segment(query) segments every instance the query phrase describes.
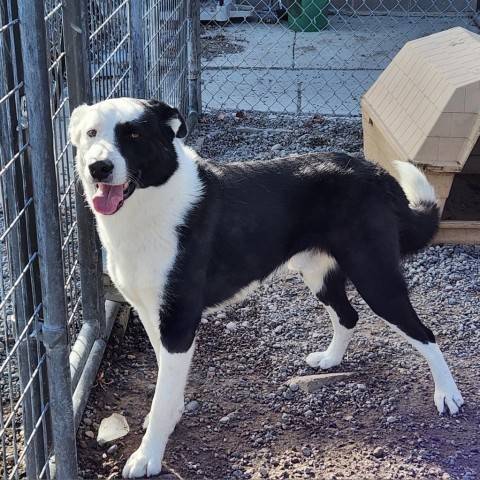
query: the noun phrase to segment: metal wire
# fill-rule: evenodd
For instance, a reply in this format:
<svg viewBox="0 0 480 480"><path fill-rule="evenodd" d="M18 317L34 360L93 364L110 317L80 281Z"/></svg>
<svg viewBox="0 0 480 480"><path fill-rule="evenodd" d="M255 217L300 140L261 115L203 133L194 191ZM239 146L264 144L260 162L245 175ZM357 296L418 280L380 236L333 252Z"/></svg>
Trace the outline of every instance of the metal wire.
<svg viewBox="0 0 480 480"><path fill-rule="evenodd" d="M48 433L48 397L45 390L45 351L36 333L39 329L39 315L42 308L38 274L38 253L36 249L33 194L29 174L29 161L25 128L26 122L23 106L24 85L22 64L20 59L19 28L16 4L11 0L1 0L0 5L0 119L0 266L2 275L0 282L0 376L1 398L0 435L0 477L4 479L20 478L26 475L32 478L39 477L41 470L45 469L45 477L50 476L45 468L48 458L44 448Z"/></svg>
<svg viewBox="0 0 480 480"><path fill-rule="evenodd" d="M202 74L202 97L204 110L250 110L292 113L316 113L328 115L360 115L359 101L362 96L405 43L410 40L456 26L479 31L473 20L477 1L450 0L439 2L431 0L393 0L388 2L345 0L231 1L224 2L201 0L202 31L201 36Z"/></svg>
<svg viewBox="0 0 480 480"><path fill-rule="evenodd" d="M113 97L129 96L130 90L130 78L129 73L131 69L129 59L128 0L89 0L90 40L91 68L93 95L95 101Z"/></svg>
<svg viewBox="0 0 480 480"><path fill-rule="evenodd" d="M187 52L187 3L180 0L147 0L145 3L143 19L144 27L144 44L146 97L158 99L175 106L185 113L187 109L187 83L188 79L187 72L188 65Z"/></svg>

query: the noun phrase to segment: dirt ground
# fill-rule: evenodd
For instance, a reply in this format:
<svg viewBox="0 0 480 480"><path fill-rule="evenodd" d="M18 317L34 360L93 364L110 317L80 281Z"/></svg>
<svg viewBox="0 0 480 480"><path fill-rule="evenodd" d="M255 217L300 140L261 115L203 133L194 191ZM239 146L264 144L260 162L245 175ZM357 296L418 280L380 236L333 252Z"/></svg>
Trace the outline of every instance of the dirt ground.
<svg viewBox="0 0 480 480"><path fill-rule="evenodd" d="M186 394L186 403L195 398L199 406L191 413L186 412L169 441L164 461L165 469L176 472L177 476L159 478L203 479L222 480L240 478L303 479L380 479L452 479L471 480L480 478L480 420L478 370L469 369L478 360L455 355L455 342L440 334L438 339L458 381L466 404L457 416L439 416L433 405L433 385L424 363L388 330L378 326L378 321L370 318L360 326L344 363L331 371L352 373L348 380L325 386L318 394L310 395L287 388L288 380L295 374L318 373L303 364L304 354L299 347L311 332L307 327L296 336L289 331L283 332L291 340L282 345L263 341L262 331L271 325L267 313L272 310L272 290L263 286L259 292L238 306L211 318L200 329L197 349ZM138 318L132 317L125 338L112 337L78 435L80 462L83 478L119 478L126 458L139 446L143 431L141 426L151 401L156 374L153 353ZM272 288L277 304L293 299L303 305L308 315L321 317L317 320L328 338L330 327L325 313L297 278L277 281ZM131 429L130 434L115 443L114 454L106 453L112 444L102 447L86 435L87 430L96 432L101 419L115 412L125 414ZM233 320L242 326L234 334L225 328L225 323ZM356 309L363 311L362 301L350 293ZM293 328L297 330L299 319L295 319ZM242 329L249 329L248 335L242 334ZM284 295L281 302L276 295Z"/></svg>
<svg viewBox="0 0 480 480"><path fill-rule="evenodd" d="M480 480L480 246L432 246L405 262L404 269L414 307L427 326L432 329L466 403L456 416L439 415L433 403L433 382L425 360L373 314L351 286L347 293L361 320L342 364L328 371L345 375L309 394L300 388L293 377L325 374L309 367L304 360L309 353L327 348L333 331L326 311L295 275L264 285L239 304L202 319L185 398L186 411L168 442L161 479L195 480L278 479L376 479ZM125 336L112 335L77 436L81 478L118 478L129 455L141 444L143 420L152 400L156 378L155 358L138 317L131 317ZM247 158L262 159L294 152L336 150L362 155L362 139L360 121L237 113L203 116L192 141L204 157L228 161ZM118 441L99 447L96 437L101 420L115 412L125 415L131 431Z"/></svg>

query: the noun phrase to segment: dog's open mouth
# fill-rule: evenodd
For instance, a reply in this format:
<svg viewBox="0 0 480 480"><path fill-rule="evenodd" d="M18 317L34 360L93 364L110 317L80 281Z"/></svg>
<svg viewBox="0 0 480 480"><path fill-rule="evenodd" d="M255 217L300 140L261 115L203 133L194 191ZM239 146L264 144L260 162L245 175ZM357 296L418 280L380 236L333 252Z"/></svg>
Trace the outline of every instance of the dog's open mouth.
<svg viewBox="0 0 480 480"><path fill-rule="evenodd" d="M128 181L123 184L117 185L101 183L96 184L96 190L92 198L95 211L104 215L111 215L117 212L123 205L125 200L131 196L135 189L135 183Z"/></svg>

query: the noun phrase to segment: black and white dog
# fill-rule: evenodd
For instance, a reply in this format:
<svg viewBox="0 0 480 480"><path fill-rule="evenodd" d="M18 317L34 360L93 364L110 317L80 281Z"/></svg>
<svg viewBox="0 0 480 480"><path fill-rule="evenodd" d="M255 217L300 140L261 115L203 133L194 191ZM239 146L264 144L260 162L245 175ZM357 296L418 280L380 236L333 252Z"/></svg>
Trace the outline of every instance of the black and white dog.
<svg viewBox="0 0 480 480"><path fill-rule="evenodd" d="M439 214L433 189L421 172L408 163L396 162L399 181L377 166L344 154L308 154L266 161L220 164L203 160L180 140L186 135L186 126L178 110L160 102L123 98L107 100L91 106L83 105L73 111L70 126L71 141L77 148L76 167L89 204L95 215L100 236L108 254L108 270L120 292L137 310L155 351L159 368L155 395L145 423L146 432L139 448L127 462L122 474L128 478L159 474L167 440L182 415L184 390L193 353L195 336L202 314L242 298L261 281L283 270L299 271L310 289L326 307L334 327L333 339L326 351L313 352L305 359L310 366L325 369L340 364L359 317L345 294L345 282L348 277L373 311L407 339L427 359L435 384L434 402L439 412L457 413L463 401L431 331L422 324L411 305L399 264L402 256L419 250L429 242L438 227Z"/></svg>

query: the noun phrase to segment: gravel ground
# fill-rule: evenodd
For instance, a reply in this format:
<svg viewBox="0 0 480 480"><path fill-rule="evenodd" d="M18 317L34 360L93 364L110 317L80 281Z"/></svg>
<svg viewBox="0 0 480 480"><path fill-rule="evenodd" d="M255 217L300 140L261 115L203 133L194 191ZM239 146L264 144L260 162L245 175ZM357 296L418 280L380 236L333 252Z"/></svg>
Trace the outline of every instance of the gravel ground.
<svg viewBox="0 0 480 480"><path fill-rule="evenodd" d="M158 478L229 480L234 479L448 479L471 480L480 478L480 402L479 398L480 288L480 246L433 246L404 262L413 305L423 320L433 330L466 402L457 416L439 416L433 402L433 383L425 361L402 339L374 316L351 286L347 294L360 315L360 322L343 363L330 371L339 375L313 393L306 392L294 377L318 373L303 361L308 353L328 347L332 332L328 315L295 274L262 286L241 303L203 318L186 394L186 412L171 437L164 460L165 469L176 473ZM118 478L128 456L138 447L143 432L141 426L152 397L156 375L153 353L139 320L133 315L124 338L112 336L78 434L80 467L83 478ZM227 161L255 158L260 160L293 152L336 150L362 155L361 124L356 120L254 114L239 112L205 115L190 142L204 157ZM95 439L100 421L115 411L126 416L131 432L119 441L100 447Z"/></svg>

